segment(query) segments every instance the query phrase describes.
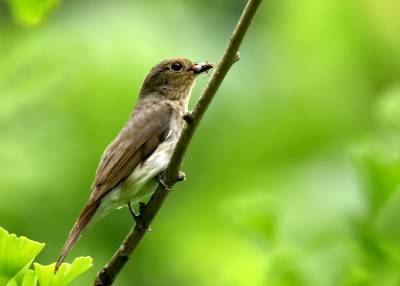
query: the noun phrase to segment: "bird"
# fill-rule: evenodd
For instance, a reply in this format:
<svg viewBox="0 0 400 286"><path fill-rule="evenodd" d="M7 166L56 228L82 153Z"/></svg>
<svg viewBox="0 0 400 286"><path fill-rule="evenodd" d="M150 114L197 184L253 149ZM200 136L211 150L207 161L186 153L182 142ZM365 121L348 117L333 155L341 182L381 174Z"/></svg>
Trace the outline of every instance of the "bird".
<svg viewBox="0 0 400 286"><path fill-rule="evenodd" d="M59 268L66 257L88 226L93 224L117 208L128 206L135 219L137 217L131 205L139 203L154 192L158 182L163 183L160 176L167 167L182 130L188 117L188 102L197 76L213 68L213 64L206 62L195 62L183 57L175 57L162 61L153 67L143 81L134 109L126 123L119 133L105 150L100 160L91 189L91 194L72 228L60 253L55 266L55 272Z"/></svg>

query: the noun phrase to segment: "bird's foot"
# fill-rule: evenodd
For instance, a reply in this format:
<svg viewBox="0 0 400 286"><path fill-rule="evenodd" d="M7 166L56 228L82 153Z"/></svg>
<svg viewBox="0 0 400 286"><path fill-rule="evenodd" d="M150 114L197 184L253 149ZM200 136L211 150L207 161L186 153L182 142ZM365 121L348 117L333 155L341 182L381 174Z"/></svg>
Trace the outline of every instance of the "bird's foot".
<svg viewBox="0 0 400 286"><path fill-rule="evenodd" d="M147 205L145 205L147 204L143 202L139 202L139 211L141 215L144 211Z"/></svg>
<svg viewBox="0 0 400 286"><path fill-rule="evenodd" d="M166 191L172 191L172 189L164 182L162 178L163 174L160 174L157 179L159 183L163 186Z"/></svg>
<svg viewBox="0 0 400 286"><path fill-rule="evenodd" d="M190 125L191 124L193 124L194 119L192 114L191 112L187 112L182 116L184 117L182 117L185 122Z"/></svg>
<svg viewBox="0 0 400 286"><path fill-rule="evenodd" d="M234 59L233 62L234 63L240 60L240 53L239 50L236 54Z"/></svg>
<svg viewBox="0 0 400 286"><path fill-rule="evenodd" d="M138 224L140 220L140 212L138 215L135 211L130 202L128 204L128 209L130 213L134 220L135 220L136 224Z"/></svg>
<svg viewBox="0 0 400 286"><path fill-rule="evenodd" d="M143 229L148 232L151 231L151 226L144 226L143 223L141 214L143 214L146 204L142 202L139 203L139 214L135 213L135 211L132 206L130 202L128 204L128 208L134 220L135 220L136 226L139 230Z"/></svg>

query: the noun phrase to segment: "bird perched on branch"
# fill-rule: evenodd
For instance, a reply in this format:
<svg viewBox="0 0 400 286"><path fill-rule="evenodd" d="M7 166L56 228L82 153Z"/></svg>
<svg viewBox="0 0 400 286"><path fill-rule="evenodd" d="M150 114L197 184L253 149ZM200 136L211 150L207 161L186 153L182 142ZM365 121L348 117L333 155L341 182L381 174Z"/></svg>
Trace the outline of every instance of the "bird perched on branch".
<svg viewBox="0 0 400 286"><path fill-rule="evenodd" d="M167 166L184 125L183 117L187 115L189 97L197 75L209 70L214 65L206 63L193 63L189 60L184 58L172 58L163 61L153 67L143 82L135 108L127 122L118 135L106 149L102 157L93 183L90 197L80 214L68 236L56 264L55 270L57 270L68 253L78 240L89 223L93 223L117 208L127 205L136 219L138 217L133 211L131 204L139 202L154 191L160 176Z"/></svg>

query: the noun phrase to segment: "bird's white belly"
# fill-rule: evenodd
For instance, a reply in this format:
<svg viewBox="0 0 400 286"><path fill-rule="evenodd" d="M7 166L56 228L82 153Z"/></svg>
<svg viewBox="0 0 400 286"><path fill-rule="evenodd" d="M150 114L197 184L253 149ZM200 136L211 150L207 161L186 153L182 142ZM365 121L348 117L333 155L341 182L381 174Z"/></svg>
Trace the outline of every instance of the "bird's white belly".
<svg viewBox="0 0 400 286"><path fill-rule="evenodd" d="M132 173L127 180L126 184L140 184L149 180L147 179L153 178L166 169L169 162L177 140L170 140L163 143L161 143L154 153L142 164L139 165Z"/></svg>
<svg viewBox="0 0 400 286"><path fill-rule="evenodd" d="M150 157L144 162L136 167L134 170L125 181L117 186L106 195L102 200L100 208L101 217L105 216L114 209L125 206L130 202L134 204L145 199L154 192L158 182L154 178L165 170L167 167L171 157L179 136L179 133L177 129L171 130L164 142L160 144Z"/></svg>

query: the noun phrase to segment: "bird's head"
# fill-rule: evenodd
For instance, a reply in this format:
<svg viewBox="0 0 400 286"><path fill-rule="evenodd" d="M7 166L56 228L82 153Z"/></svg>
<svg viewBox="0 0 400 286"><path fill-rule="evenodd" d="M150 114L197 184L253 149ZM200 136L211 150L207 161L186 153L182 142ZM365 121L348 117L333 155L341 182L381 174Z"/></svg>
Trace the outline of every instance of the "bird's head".
<svg viewBox="0 0 400 286"><path fill-rule="evenodd" d="M195 63L185 58L177 57L175 58L167 59L154 66L146 77L142 86L141 92L141 96L152 95L162 96L167 99L174 100L183 100L187 98L194 83L197 75L207 71L213 67L213 65L208 63Z"/></svg>

